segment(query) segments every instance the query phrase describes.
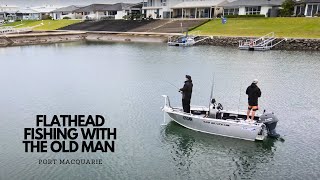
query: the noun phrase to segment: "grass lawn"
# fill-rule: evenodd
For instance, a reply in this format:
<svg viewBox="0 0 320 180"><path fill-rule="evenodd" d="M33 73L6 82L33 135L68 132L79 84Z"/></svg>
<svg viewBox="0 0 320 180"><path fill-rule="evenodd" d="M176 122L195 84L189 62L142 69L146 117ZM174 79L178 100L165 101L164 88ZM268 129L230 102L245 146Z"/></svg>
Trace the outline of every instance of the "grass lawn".
<svg viewBox="0 0 320 180"><path fill-rule="evenodd" d="M68 25L76 23L81 22L81 20L69 20L63 19L65 20L29 20L18 22L9 23L4 26L15 26L15 28L21 28L32 27L40 24L43 22L44 25L36 27L32 30L55 30L62 27L68 26Z"/></svg>
<svg viewBox="0 0 320 180"><path fill-rule="evenodd" d="M192 32L196 31L200 31L200 34L205 35L210 35L233 36L262 36L273 31L277 37L312 38L320 38L320 17L310 18L301 17L283 18L278 17L276 18L228 18L226 24L222 24L220 19L212 20L205 24L193 30Z"/></svg>

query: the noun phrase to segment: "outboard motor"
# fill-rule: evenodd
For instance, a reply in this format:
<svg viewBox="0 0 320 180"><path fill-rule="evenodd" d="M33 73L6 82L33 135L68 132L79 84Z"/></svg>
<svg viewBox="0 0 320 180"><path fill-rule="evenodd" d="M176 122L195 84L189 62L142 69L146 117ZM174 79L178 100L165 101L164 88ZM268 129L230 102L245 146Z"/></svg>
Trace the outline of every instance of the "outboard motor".
<svg viewBox="0 0 320 180"><path fill-rule="evenodd" d="M260 118L260 122L265 124L268 131L268 136L270 137L277 138L281 135L275 132L277 131L275 129L278 121L279 121L277 117L272 113L265 113L263 114L262 114Z"/></svg>

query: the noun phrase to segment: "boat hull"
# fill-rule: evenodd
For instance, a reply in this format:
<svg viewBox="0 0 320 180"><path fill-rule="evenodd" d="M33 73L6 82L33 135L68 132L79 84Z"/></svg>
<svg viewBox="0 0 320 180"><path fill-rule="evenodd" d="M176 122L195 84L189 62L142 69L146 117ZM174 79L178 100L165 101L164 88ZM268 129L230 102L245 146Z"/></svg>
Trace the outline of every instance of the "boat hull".
<svg viewBox="0 0 320 180"><path fill-rule="evenodd" d="M193 43L186 43L172 42L168 42L168 45L171 46L192 46L195 44Z"/></svg>
<svg viewBox="0 0 320 180"><path fill-rule="evenodd" d="M254 141L257 139L259 140L263 140L265 136L257 134L262 130L262 123L248 123L244 121L242 122L229 121L227 120L207 118L202 115L195 115L178 111L172 110L173 109L165 111L171 119L182 126L193 130L211 134L229 137L247 140Z"/></svg>

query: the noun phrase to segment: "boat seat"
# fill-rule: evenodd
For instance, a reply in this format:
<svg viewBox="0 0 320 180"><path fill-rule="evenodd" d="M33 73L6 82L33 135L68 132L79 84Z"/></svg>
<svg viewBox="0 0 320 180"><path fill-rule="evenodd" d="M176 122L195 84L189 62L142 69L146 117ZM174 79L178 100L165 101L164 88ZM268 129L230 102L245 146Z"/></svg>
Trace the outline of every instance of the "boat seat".
<svg viewBox="0 0 320 180"><path fill-rule="evenodd" d="M237 118L237 116L233 114L226 113L225 116L222 117L222 119L227 120L227 119L232 120L236 120Z"/></svg>
<svg viewBox="0 0 320 180"><path fill-rule="evenodd" d="M221 112L219 110L216 114L216 119L221 119Z"/></svg>

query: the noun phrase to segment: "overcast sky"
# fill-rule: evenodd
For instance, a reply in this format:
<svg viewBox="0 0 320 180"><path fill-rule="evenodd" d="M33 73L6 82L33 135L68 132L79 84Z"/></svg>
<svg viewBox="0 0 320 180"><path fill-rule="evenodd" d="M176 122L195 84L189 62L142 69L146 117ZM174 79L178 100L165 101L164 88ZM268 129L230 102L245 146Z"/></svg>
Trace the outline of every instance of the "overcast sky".
<svg viewBox="0 0 320 180"><path fill-rule="evenodd" d="M138 2L142 2L142 0L0 0L0 5L12 5L25 6L52 5L88 5L94 3L103 3L108 4L108 3L127 2L133 3Z"/></svg>

